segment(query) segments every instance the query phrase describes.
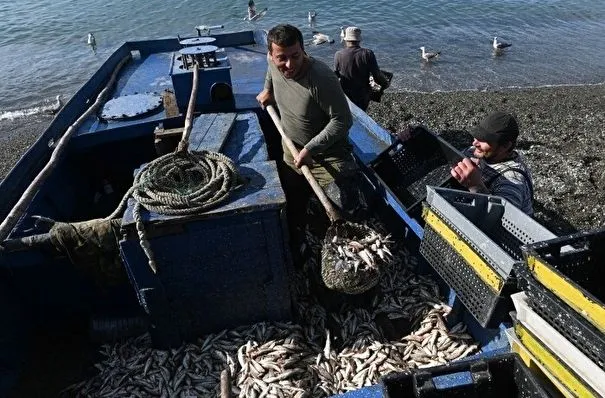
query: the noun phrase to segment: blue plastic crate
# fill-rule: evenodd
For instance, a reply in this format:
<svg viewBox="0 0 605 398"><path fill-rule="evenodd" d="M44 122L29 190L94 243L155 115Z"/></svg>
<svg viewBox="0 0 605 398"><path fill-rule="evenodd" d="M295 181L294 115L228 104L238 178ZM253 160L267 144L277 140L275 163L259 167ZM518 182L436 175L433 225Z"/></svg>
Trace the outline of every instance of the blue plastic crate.
<svg viewBox="0 0 605 398"><path fill-rule="evenodd" d="M240 174L249 181L245 186L233 192L224 204L207 212L190 216L167 216L142 211L149 241L158 266L157 275L151 271L137 237L132 212L134 201L132 198L123 218L122 226L127 237L120 242L122 255L128 272L142 305L150 316L152 325L152 337L157 346L171 346L201 334L265 320L289 319L291 315L289 280L290 259L287 249L287 230L285 216L285 197L279 180L275 163L269 161L251 163L239 166Z"/></svg>
<svg viewBox="0 0 605 398"><path fill-rule="evenodd" d="M388 375L382 379L383 397L387 398L404 397L421 397L425 398L440 397L488 397L492 396L511 397L545 397L549 396L534 376L516 353L508 353L485 359L479 359L457 362L447 365Z"/></svg>

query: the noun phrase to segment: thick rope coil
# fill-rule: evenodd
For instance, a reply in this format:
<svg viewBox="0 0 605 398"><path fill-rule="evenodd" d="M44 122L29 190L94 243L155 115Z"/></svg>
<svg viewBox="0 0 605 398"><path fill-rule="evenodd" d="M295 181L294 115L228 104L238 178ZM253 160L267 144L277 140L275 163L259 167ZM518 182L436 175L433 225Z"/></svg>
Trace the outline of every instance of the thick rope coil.
<svg viewBox="0 0 605 398"><path fill-rule="evenodd" d="M125 195L117 209L105 219L112 219L121 215L130 195L137 201L132 211L141 246L149 261L149 265L153 272L157 272L157 268L151 248L147 239L140 211L140 206L144 207L149 211L166 215L186 215L199 213L216 206L226 199L232 190L236 188L239 183L239 176L236 168L231 159L220 153L208 151L191 152L181 151L162 156L144 166L136 176L133 185Z"/></svg>
<svg viewBox="0 0 605 398"><path fill-rule="evenodd" d="M224 200L237 183L237 171L231 159L217 152L202 151L197 153L181 152L165 155L146 165L135 178L133 197L147 209L154 212L167 215L184 215L198 213L215 206Z"/></svg>

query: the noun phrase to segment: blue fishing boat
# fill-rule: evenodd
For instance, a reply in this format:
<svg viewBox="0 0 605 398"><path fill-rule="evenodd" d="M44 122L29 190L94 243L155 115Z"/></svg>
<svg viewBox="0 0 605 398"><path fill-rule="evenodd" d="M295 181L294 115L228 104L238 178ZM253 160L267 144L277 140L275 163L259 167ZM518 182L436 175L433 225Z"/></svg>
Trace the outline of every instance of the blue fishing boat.
<svg viewBox="0 0 605 398"><path fill-rule="evenodd" d="M279 177L280 137L273 121L254 98L262 90L266 68L266 31L221 32L219 27L198 26L196 36L123 43L65 105L46 130L0 184L1 249L0 254L0 396L22 393L40 382L40 390L53 394L82 379L82 369L94 364L99 343L148 333L153 347L162 350L173 349L202 336L255 323L292 321L296 304L292 287L294 269L285 213L286 199ZM426 207L426 186L454 187L446 169L458 152L429 131L404 146L352 103L354 122L349 137L369 187L377 197L371 208L396 240L417 255L429 221L432 234L446 228L432 217L430 205L439 206L447 192L436 191ZM504 331L511 323L505 303L496 302L487 309L470 307L469 287L462 282L456 291L448 279L448 271L437 272L420 257L415 271L432 277L448 307L450 327L460 322L477 343L474 358L484 359L511 351ZM466 202L481 219L483 210L496 222L502 218L502 202ZM186 184L191 177L211 182L212 190L174 194L174 180ZM178 162L193 161L185 153L197 153L195 173L173 170ZM377 397L388 393L381 384L357 393ZM165 206L159 195L173 204L169 211ZM506 273L498 276L508 288ZM461 288L467 301L460 301ZM199 177L199 169L209 173Z"/></svg>

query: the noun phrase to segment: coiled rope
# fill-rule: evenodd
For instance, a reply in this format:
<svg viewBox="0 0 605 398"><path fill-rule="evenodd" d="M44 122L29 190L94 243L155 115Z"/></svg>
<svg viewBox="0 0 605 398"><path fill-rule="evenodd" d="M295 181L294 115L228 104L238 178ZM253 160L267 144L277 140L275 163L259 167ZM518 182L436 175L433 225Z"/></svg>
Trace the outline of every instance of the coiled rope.
<svg viewBox="0 0 605 398"><path fill-rule="evenodd" d="M136 176L132 187L127 191L118 207L106 220L121 216L130 196L136 200L133 209L133 215L141 247L147 256L150 268L156 273L157 267L150 245L147 239L141 212L141 205L149 211L165 215L175 215L179 216L200 213L222 203L239 184L239 175L233 162L226 156L217 152L205 151L196 152L180 151L164 155L145 165Z"/></svg>
<svg viewBox="0 0 605 398"><path fill-rule="evenodd" d="M178 216L194 214L207 210L223 202L238 185L240 180L237 170L231 159L221 153L203 150L194 152L188 152L188 140L191 130L193 114L197 92L197 84L199 73L196 63L193 75L193 84L182 137L178 145L176 152L164 155L145 165L136 176L133 185L124 196L118 208L105 220L120 217L131 195L136 201L132 211L141 247L147 256L149 265L153 272L157 274L157 265L146 234L141 214L141 205L149 211L165 215L174 215Z"/></svg>
<svg viewBox="0 0 605 398"><path fill-rule="evenodd" d="M194 153L188 152L178 152L162 156L147 164L135 178L132 195L138 202L150 211L166 215L186 215L200 212L208 209L223 201L234 187L237 179L237 171L232 161L224 155L216 152L203 151Z"/></svg>

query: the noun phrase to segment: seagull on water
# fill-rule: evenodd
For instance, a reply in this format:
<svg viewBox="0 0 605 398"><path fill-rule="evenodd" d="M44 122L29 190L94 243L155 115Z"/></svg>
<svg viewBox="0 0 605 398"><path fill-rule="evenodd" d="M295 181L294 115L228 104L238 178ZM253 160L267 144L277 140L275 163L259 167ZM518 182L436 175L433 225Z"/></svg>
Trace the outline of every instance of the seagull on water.
<svg viewBox="0 0 605 398"><path fill-rule="evenodd" d="M423 46L419 48L422 52L421 56L426 62L431 61L439 57L440 53L439 51L437 52L426 52L424 46Z"/></svg>
<svg viewBox="0 0 605 398"><path fill-rule="evenodd" d="M96 41L94 36L92 32L91 34L89 31L87 38L87 44L92 47L96 47Z"/></svg>
<svg viewBox="0 0 605 398"><path fill-rule="evenodd" d="M504 42L499 42L497 39L497 37L494 37L493 41L492 46L496 51L500 50L504 50L503 49L511 46L512 44Z"/></svg>
<svg viewBox="0 0 605 398"><path fill-rule="evenodd" d="M317 13L314 11L309 11L308 14L308 22L311 23L315 22L315 20Z"/></svg>
<svg viewBox="0 0 605 398"><path fill-rule="evenodd" d="M314 31L313 38L311 42L312 44L317 45L327 43L331 44L334 43L334 39L327 35L316 31Z"/></svg>
<svg viewBox="0 0 605 398"><path fill-rule="evenodd" d="M342 43L344 40L345 35L345 31L344 26L341 26L340 29L340 42Z"/></svg>
<svg viewBox="0 0 605 398"><path fill-rule="evenodd" d="M46 107L44 110L45 113L51 114L55 114L59 112L62 108L64 104L63 104L61 95L57 95L55 99L56 102L50 106Z"/></svg>

